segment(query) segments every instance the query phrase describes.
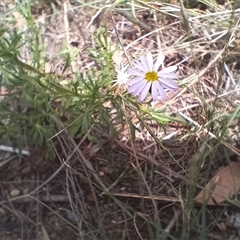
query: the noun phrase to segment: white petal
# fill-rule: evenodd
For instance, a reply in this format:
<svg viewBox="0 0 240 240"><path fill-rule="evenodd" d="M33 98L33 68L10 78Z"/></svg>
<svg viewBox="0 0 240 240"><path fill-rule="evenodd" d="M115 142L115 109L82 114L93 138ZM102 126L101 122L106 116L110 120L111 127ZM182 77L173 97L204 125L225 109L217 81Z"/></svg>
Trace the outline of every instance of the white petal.
<svg viewBox="0 0 240 240"><path fill-rule="evenodd" d="M168 73L173 72L177 70L177 66L169 66L171 67L167 67L161 70L159 73Z"/></svg>
<svg viewBox="0 0 240 240"><path fill-rule="evenodd" d="M152 83L153 82L148 82L144 87L141 92L139 96L139 102L141 102L145 99L147 95L149 90Z"/></svg>
<svg viewBox="0 0 240 240"><path fill-rule="evenodd" d="M147 60L145 56L141 56L140 59L142 64L144 68L145 73L146 72L149 71Z"/></svg>
<svg viewBox="0 0 240 240"><path fill-rule="evenodd" d="M139 95L140 91L141 93L142 91L146 85L148 83L146 82L139 82L129 87L128 90L131 94L132 93L133 96L135 96Z"/></svg>
<svg viewBox="0 0 240 240"><path fill-rule="evenodd" d="M138 82L128 87L128 91L134 95L137 95L135 93L137 92L139 88L141 88L142 85L144 85L140 82Z"/></svg>
<svg viewBox="0 0 240 240"><path fill-rule="evenodd" d="M153 101L156 101L158 98L158 89L156 85L156 84L160 84L156 81L155 80L152 84L151 90L152 94Z"/></svg>
<svg viewBox="0 0 240 240"><path fill-rule="evenodd" d="M152 52L148 52L146 57L148 66L148 70L152 71L153 69L153 57L151 53Z"/></svg>
<svg viewBox="0 0 240 240"><path fill-rule="evenodd" d="M144 82L146 81L142 78L144 77L134 77L133 79L129 80L126 84L130 86L135 84L141 81L145 81Z"/></svg>
<svg viewBox="0 0 240 240"><path fill-rule="evenodd" d="M160 66L163 62L165 58L165 56L161 54L159 54L157 58L157 60L153 67L154 72L155 71L159 71L158 70Z"/></svg>
<svg viewBox="0 0 240 240"><path fill-rule="evenodd" d="M142 63L140 62L136 62L132 64L133 67L138 69L143 72L147 72L146 71Z"/></svg>
<svg viewBox="0 0 240 240"><path fill-rule="evenodd" d="M134 67L142 62L138 61L136 61L136 60L132 62L132 64Z"/></svg>
<svg viewBox="0 0 240 240"><path fill-rule="evenodd" d="M163 101L164 99L164 101L167 100L167 96L166 93L163 88L159 83L158 85L156 81L156 86L158 90L159 94Z"/></svg>
<svg viewBox="0 0 240 240"><path fill-rule="evenodd" d="M140 76L144 76L144 73L139 70L132 68L128 68L127 71L128 73L133 75Z"/></svg>
<svg viewBox="0 0 240 240"><path fill-rule="evenodd" d="M160 81L159 79L161 85L166 88L172 91L176 91L179 87L177 83L175 81L168 79L161 78Z"/></svg>
<svg viewBox="0 0 240 240"><path fill-rule="evenodd" d="M175 79L179 77L179 75L175 73L162 73L158 72L158 76L160 79L163 78L168 79L166 78L171 79Z"/></svg>

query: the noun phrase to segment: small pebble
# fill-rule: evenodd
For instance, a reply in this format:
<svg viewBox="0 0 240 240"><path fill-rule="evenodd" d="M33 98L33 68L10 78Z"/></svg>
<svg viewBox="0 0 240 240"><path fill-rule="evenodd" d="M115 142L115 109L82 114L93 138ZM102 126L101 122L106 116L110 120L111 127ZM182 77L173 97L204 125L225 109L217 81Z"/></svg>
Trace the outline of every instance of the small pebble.
<svg viewBox="0 0 240 240"><path fill-rule="evenodd" d="M10 194L11 197L15 197L19 195L20 195L20 190L16 189L15 189L11 191Z"/></svg>

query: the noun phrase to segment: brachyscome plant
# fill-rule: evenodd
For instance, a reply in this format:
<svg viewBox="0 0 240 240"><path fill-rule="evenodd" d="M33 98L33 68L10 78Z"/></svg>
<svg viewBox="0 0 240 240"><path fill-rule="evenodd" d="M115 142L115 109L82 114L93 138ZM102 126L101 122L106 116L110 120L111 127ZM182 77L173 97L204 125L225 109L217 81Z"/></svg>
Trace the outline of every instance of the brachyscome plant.
<svg viewBox="0 0 240 240"><path fill-rule="evenodd" d="M177 91L179 87L177 83L172 79L177 79L178 75L173 72L177 70L177 66L172 66L164 68L159 71L159 68L163 63L165 56L161 54L159 54L154 65L153 60L152 54L149 51L146 56L141 56L139 61L132 62L133 67L127 69L128 73L134 75L135 77L128 81L127 84L129 86L128 91L134 96L139 96L139 102L141 102L147 97L147 93L151 90L153 100L156 101L159 97L163 100L166 100L167 98L166 90L173 92Z"/></svg>

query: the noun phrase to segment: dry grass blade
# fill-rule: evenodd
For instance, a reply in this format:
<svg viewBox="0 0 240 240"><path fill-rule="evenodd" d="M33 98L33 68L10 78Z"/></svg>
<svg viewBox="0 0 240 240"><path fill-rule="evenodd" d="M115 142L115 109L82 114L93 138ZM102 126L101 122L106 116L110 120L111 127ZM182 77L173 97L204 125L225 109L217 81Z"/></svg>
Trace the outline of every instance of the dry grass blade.
<svg viewBox="0 0 240 240"><path fill-rule="evenodd" d="M214 207L204 205L217 205L235 194L240 189L240 162L229 163L240 156L239 105L239 22L240 11L216 3L220 1L195 1L207 5L205 10L188 6L185 0L175 1L92 1L51 1L47 0L33 1L19 1L5 0L0 6L4 28L16 29L16 34L6 36L9 43L20 30L23 40L18 43L22 46L17 52L19 71L12 69L11 59L0 56L0 85L6 80L6 85L0 86L0 105L4 103L0 119L0 131L5 128L10 111L14 120L1 136L11 134L10 142L3 140L0 147L4 159L0 165L1 178L0 239L5 239L2 235L2 228L15 235L10 239L37 239L42 240L57 239L127 239L223 239L233 239L227 228L218 232L218 219L222 219L222 206ZM127 94L125 82L129 77L125 73L134 60L150 51L154 57L160 53L165 55L164 69L176 64L180 89L176 94L168 92L168 101L137 103L137 99ZM50 153L41 148L38 152L31 148L33 134L39 131L43 136ZM15 123L15 117L24 116L30 124L25 127L25 119ZM14 141L20 136L22 126L24 129L20 147ZM17 155L24 146L29 146L30 152L22 150L21 159L17 159ZM0 47L0 52L13 51L11 47ZM45 119L46 113L51 113L56 121ZM202 190L195 198L195 190L199 185L203 186ZM17 93L11 89L16 82L19 87ZM1 69L9 65L8 72L3 74ZM209 223L207 211L215 219ZM10 1L14 8L2 6ZM37 163L47 167L42 171ZM18 73L17 78L8 77L9 73L14 76ZM14 148L5 146L13 142ZM200 209L197 203L204 204ZM203 176L201 183L197 180Z"/></svg>
<svg viewBox="0 0 240 240"><path fill-rule="evenodd" d="M39 238L42 240L50 240L49 236L44 226L42 225L41 224L42 232L42 236Z"/></svg>
<svg viewBox="0 0 240 240"><path fill-rule="evenodd" d="M132 13L125 10L120 9L116 8L115 7L114 11L120 14L125 17L131 22L137 25L138 25L147 32L151 32L152 31L150 27L146 24L145 23L140 21L134 17Z"/></svg>
<svg viewBox="0 0 240 240"><path fill-rule="evenodd" d="M116 196L130 198L135 198L146 199L159 201L172 202L180 202L180 199L174 197L160 196L143 196L135 194L127 193L111 193L111 195ZM107 195L107 193L103 193L102 195Z"/></svg>

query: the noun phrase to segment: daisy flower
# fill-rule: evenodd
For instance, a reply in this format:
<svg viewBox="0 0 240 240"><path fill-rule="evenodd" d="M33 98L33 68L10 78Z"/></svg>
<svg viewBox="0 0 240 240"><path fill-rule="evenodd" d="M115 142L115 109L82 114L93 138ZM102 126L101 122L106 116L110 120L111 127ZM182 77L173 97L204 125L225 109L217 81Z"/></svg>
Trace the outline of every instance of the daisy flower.
<svg viewBox="0 0 240 240"><path fill-rule="evenodd" d="M115 89L114 97L116 97L119 93L120 92L124 92L126 89L126 84L130 77L130 76L126 71L126 70L128 66L121 66L119 67L115 66L116 76L116 78L112 81L113 85L112 84L113 89Z"/></svg>
<svg viewBox="0 0 240 240"><path fill-rule="evenodd" d="M119 86L122 87L120 86L125 86L130 77L130 76L126 71L126 70L128 66L121 66L119 67L115 66L116 76L116 77L113 81L113 87Z"/></svg>
<svg viewBox="0 0 240 240"><path fill-rule="evenodd" d="M150 52L145 56L141 56L139 61L135 61L132 68L128 68L128 73L135 76L125 84L129 85L128 90L134 96L139 96L139 102L141 102L146 98L150 89L152 97L155 102L159 97L163 100L167 100L166 90L173 92L177 91L179 87L177 83L171 79L177 79L178 75L173 72L177 70L177 66L172 66L164 68L159 71L159 68L163 63L165 56L161 54L159 54L155 63L153 63L153 58Z"/></svg>

